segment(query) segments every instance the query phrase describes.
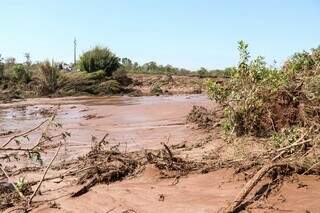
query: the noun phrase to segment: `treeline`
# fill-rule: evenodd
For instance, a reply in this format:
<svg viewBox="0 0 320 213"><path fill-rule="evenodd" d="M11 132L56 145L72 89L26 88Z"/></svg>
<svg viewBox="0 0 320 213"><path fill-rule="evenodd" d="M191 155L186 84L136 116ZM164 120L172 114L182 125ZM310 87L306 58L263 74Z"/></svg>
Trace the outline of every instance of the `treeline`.
<svg viewBox="0 0 320 213"><path fill-rule="evenodd" d="M33 63L29 54L25 53L25 60L21 63L17 63L15 59L11 57L4 59L0 54L0 89L3 91L9 89L18 95L22 93L28 92L35 96L52 94L69 95L73 95L83 92L93 94L117 94L121 92L125 92L127 86L133 82L128 74L135 73L148 74L179 75L196 76L200 78L204 78L227 77L232 79L237 78L239 68L236 67L219 70L208 70L204 68L194 71L174 67L170 65L159 65L155 62L149 62L141 65L126 58L120 58L107 48L98 46L83 53L80 57L76 65L72 65L65 67L65 63L49 62L49 61ZM270 78L272 83L277 82L279 75L281 78L283 72L289 73L298 70L318 70L320 61L319 47L308 52L304 51L296 54L289 58L282 69L269 68L260 56L247 64L252 72L249 79L263 79ZM219 88L217 92L223 92ZM264 70L271 70L269 73ZM240 56L245 57L244 53ZM286 78L290 75L285 75Z"/></svg>
<svg viewBox="0 0 320 213"><path fill-rule="evenodd" d="M209 70L203 67L196 71L193 71L188 69L182 68L178 68L171 65L160 65L153 61L140 65L136 62L134 62L128 58L122 58L121 60L121 64L123 67L123 69L130 73L152 74L162 74L183 75L191 76L208 77L229 77L229 75L233 68L219 69Z"/></svg>
<svg viewBox="0 0 320 213"><path fill-rule="evenodd" d="M233 68L217 69L209 70L203 67L196 71L183 68L178 68L171 65L160 65L153 61L143 64L142 65L127 58L122 58L118 57L107 48L98 46L82 54L76 65L72 64L67 66L68 69L76 71L84 71L91 72L100 70L105 68L105 65L111 71L109 74L116 70L121 70L120 72L143 74L156 74L188 76L197 76L202 78L209 77L229 77ZM29 53L25 53L25 61L21 63L17 63L14 57L3 58L0 53L0 79L22 80L26 82L30 81L30 70L34 70L39 69L42 62L32 62L31 57ZM59 69L61 70L65 68L66 63L62 62L50 62L53 64Z"/></svg>

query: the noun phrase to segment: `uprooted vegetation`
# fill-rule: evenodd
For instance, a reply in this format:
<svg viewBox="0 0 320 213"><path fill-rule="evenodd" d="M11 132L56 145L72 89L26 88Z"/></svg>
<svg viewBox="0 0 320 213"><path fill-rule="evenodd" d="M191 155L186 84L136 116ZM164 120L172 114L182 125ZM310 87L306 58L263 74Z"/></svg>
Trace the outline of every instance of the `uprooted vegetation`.
<svg viewBox="0 0 320 213"><path fill-rule="evenodd" d="M319 54L320 48L314 49L309 53L296 54L290 58L282 69L267 66L262 57L250 60L248 45L242 41L239 42L240 60L238 67L232 71L230 80L220 84L212 81L208 82L209 96L223 107L225 117L221 123L226 133L226 141L238 146L238 150L244 149L244 140L250 140L260 144L260 151L256 153L252 150L242 150L241 159L251 159L252 163L249 168L253 166L261 169L256 173L226 210L226 212L233 212L240 208L242 203L248 194L264 175L268 174L270 170L277 171L280 176L296 173L301 174L320 174L318 153L320 124L320 105L319 86L320 71L319 66L320 61ZM281 174L277 168L286 167Z"/></svg>
<svg viewBox="0 0 320 213"><path fill-rule="evenodd" d="M211 129L219 125L220 125L220 119L222 115L219 112L219 110L213 111L209 110L206 108L202 106L193 106L192 110L190 112L187 116L187 121L193 123L194 123L200 128L207 129Z"/></svg>
<svg viewBox="0 0 320 213"><path fill-rule="evenodd" d="M164 143L162 149L152 150L139 150L130 152L120 151L124 148L118 145L114 145L108 140L107 135L100 140L94 137L91 149L88 153L77 158L64 161L64 153L55 158L59 152L61 145L60 140L64 140L67 134L63 132L59 124L54 123L54 117L50 117L31 129L20 133L18 132L5 135L9 139L1 146L5 147L0 152L4 158L0 160L5 173L1 173L1 187L5 187L6 190L1 191L3 196L0 205L2 210L9 208L25 210L29 211L43 204L48 202L45 197L40 196L48 193L46 190L49 185L62 182L67 183L71 180L73 184L79 184L79 190L72 189L72 194L68 192L68 197L77 197L91 190L90 188L98 184L109 184L129 178L135 177L141 174L148 165L154 165L160 172L160 177L165 178L178 178L189 174L192 172L207 172L221 168L223 166L228 167L233 165L230 161L221 162L214 161L211 157L194 159L185 156L184 152L188 150L200 149L204 144L209 144L209 139L198 144L193 145L187 144L169 145L169 142ZM24 167L20 168L20 162L27 160L37 163L35 167ZM54 116L54 112L49 111L46 115ZM11 162L7 162L8 155L11 156ZM56 154L52 157L52 151L56 151ZM31 143L26 143L29 137ZM21 141L16 145L15 140ZM29 147L34 141L36 142L34 145ZM50 156L46 156L46 152L50 153ZM17 186L19 190L17 190L12 186ZM37 145L37 141L42 141ZM38 178L40 174L43 178ZM49 164L47 160L51 160ZM48 174L45 172L49 170Z"/></svg>
<svg viewBox="0 0 320 213"><path fill-rule="evenodd" d="M159 170L162 178L168 178L184 176L190 173L190 172L202 170L205 166L212 169L211 162L207 161L193 161L185 159L175 155L173 151L188 147L184 146L169 146L163 143L163 149L155 150L142 150L130 152L124 152L119 150L119 145L110 145L107 139L108 133L99 141L94 141L94 144L89 152L76 160L68 163L63 162L52 169L58 170L62 168L67 170L68 172L63 174L64 177L69 176L75 176L78 184L82 185L82 187L71 195L71 197L78 197L88 192L90 188L100 183L109 184L113 182L120 181L126 178L138 176L145 168L149 164L155 165ZM73 167L75 169L68 170Z"/></svg>
<svg viewBox="0 0 320 213"><path fill-rule="evenodd" d="M300 56L295 55L288 61L285 67L281 70L271 67L267 67L262 57L258 57L251 62L247 44L239 42L240 60L238 68L233 71L231 75L231 79L223 84L218 84L214 82L209 82L209 93L210 97L220 103L224 108L227 119L225 121L229 123L231 130L239 136L247 134L251 134L257 136L270 136L272 133L279 132L283 129L294 126L303 127L318 127L320 122L320 111L319 106L320 102L319 89L316 85L319 85L320 72L318 62L313 62L314 66L310 66L309 69L297 69L295 63L308 63L295 59ZM310 56L310 58L315 58L319 51L318 47Z"/></svg>
<svg viewBox="0 0 320 213"><path fill-rule="evenodd" d="M0 201L0 210L1 210L18 205L23 205L25 210L32 207L33 203L32 202L39 190L51 165L57 156L62 146L65 142L67 137L70 136L69 133L61 130L61 124L55 122L55 115L56 109L53 109L51 117L43 121L35 127L24 132L18 133L13 136L9 137L7 141L0 146L0 159L1 179L7 180L0 182L0 190L1 194ZM41 170L43 166L43 155L46 155L51 149L57 149L50 162L45 169L41 180L34 181L30 182L24 178L23 173L25 172L32 171L36 172ZM35 140L32 144L28 144L30 141L30 135L39 131L40 129L41 131L40 135L36 138L31 140ZM28 160L36 164L36 166L28 167L23 167L21 163L23 161L28 161ZM54 129L59 131L59 133L54 135L49 134L49 129ZM19 177L18 181L13 181L12 176ZM31 187L36 185L34 191Z"/></svg>

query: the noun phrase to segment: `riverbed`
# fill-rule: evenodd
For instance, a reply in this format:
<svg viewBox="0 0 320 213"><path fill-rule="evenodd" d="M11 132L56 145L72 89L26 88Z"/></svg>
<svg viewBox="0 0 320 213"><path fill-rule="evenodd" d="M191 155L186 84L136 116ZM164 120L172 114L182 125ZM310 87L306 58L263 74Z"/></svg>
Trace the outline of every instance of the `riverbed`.
<svg viewBox="0 0 320 213"><path fill-rule="evenodd" d="M45 112L52 110L57 110L55 121L63 125L63 131L66 131L72 135L67 139L64 151L58 156L66 160L77 157L89 151L93 144L93 140L98 140L106 134L110 134L107 138L110 146L117 144L122 151L131 151L141 149L159 148L163 142L171 144L180 143L186 141L192 141L202 137L202 133L191 128L186 122L186 116L191 109L193 105L209 106L214 104L208 99L206 95L178 95L174 96L153 96L137 97L119 96L107 97L109 96L99 97L84 96L78 97L50 98L41 98L31 99L0 105L0 117L1 121L0 132L6 132L10 131L16 134L27 130L37 125L49 117ZM40 133L30 135L30 140L36 140ZM9 137L1 137L0 142L4 143Z"/></svg>

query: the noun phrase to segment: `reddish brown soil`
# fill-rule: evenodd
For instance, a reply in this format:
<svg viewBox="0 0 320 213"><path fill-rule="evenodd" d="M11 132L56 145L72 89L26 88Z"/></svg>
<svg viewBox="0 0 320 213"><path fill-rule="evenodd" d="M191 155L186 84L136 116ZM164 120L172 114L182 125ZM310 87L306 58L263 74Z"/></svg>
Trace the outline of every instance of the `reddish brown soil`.
<svg viewBox="0 0 320 213"><path fill-rule="evenodd" d="M50 208L46 205L34 212L80 212L85 209L88 212L123 212L130 209L136 212L216 212L222 207L226 205L228 200L231 200L233 196L240 188L242 182L228 180L233 171L224 170L202 175L191 175L186 178L181 178L177 185L172 185L173 179L159 179L157 170L149 166L141 177L116 183L109 185L99 185L86 194L78 198L62 198L56 201L59 205L60 209L54 209Z"/></svg>
<svg viewBox="0 0 320 213"><path fill-rule="evenodd" d="M2 122L1 131L20 131L28 129L44 119L40 114L32 113L42 108L47 108L61 104L57 118L72 135L68 144L60 154L58 160L72 159L90 150L92 134L100 139L106 132L110 133L111 144L121 143L121 149L126 151L148 148L159 148L161 142L166 142L169 135L169 145L184 142L188 144L196 143L212 135L211 139L205 145L181 152L180 155L188 159L199 159L204 155L225 143L216 129L210 132L194 129L185 123L185 116L194 104L201 105L213 108L216 106L199 94L191 96L149 97L132 98L126 97L109 97L93 98L89 97L46 99L33 99L17 103L2 105L0 115L7 122ZM241 189L245 182L242 175L234 175L233 170L223 169L205 174L191 174L180 178L177 184L173 184L175 179L162 179L156 167L149 165L143 173L137 177L108 185L100 184L95 186L87 193L77 198L70 198L70 194L78 190L81 186L76 185L72 178L68 178L63 181L56 179L44 183L41 187L41 195L36 196L35 201L42 204L31 212L188 212L216 212L227 205ZM260 200L247 207L247 212L319 212L320 206L320 182L318 177L312 176L299 176L286 180L279 190L271 193L267 200ZM30 181L40 178L42 171L22 174ZM50 171L48 177L64 171ZM24 162L25 165L34 165L30 162ZM0 137L1 142L5 141L5 137ZM262 181L267 182L268 178Z"/></svg>

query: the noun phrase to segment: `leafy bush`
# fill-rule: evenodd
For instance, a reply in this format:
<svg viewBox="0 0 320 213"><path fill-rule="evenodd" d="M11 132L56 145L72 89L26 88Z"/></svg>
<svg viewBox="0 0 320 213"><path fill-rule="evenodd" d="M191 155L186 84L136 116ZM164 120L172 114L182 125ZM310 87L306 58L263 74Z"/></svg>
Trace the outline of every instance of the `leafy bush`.
<svg viewBox="0 0 320 213"><path fill-rule="evenodd" d="M209 73L205 68L201 67L200 70L197 71L198 76L201 78L208 77L209 75Z"/></svg>
<svg viewBox="0 0 320 213"><path fill-rule="evenodd" d="M61 72L59 76L58 82L59 86L65 92L73 92L69 95L72 95L72 93L81 92L85 92L85 88L95 83L95 82L92 78L94 77L89 75L92 74L95 76L95 73L79 72Z"/></svg>
<svg viewBox="0 0 320 213"><path fill-rule="evenodd" d="M104 79L106 76L105 72L102 70L98 70L98 71L87 73L87 75L88 79L93 80L97 80L97 81L101 80L100 81Z"/></svg>
<svg viewBox="0 0 320 213"><path fill-rule="evenodd" d="M100 70L103 70L107 76L111 76L113 72L119 68L120 64L120 59L107 48L99 47L98 46L86 52L81 56L80 57L80 68L82 71L93 72Z"/></svg>
<svg viewBox="0 0 320 213"><path fill-rule="evenodd" d="M104 71L98 71L90 73L84 72L71 72L73 73L65 72L61 72L59 79L59 85L60 89L59 92L63 94L73 95L77 93L82 92L93 94L119 94L122 90L121 84L117 80L112 80L104 75Z"/></svg>
<svg viewBox="0 0 320 213"><path fill-rule="evenodd" d="M306 51L300 52L302 53L296 53L290 58L286 62L284 66L284 71L288 73L290 76L294 75L298 72L302 72L314 70L320 70L320 47L317 48L313 49L312 48L310 53ZM305 73L303 74L307 74L309 73Z"/></svg>
<svg viewBox="0 0 320 213"><path fill-rule="evenodd" d="M28 72L24 65L20 64L16 64L16 66L15 64L13 68L14 76L15 80L25 83L27 83L31 81L31 77L30 72Z"/></svg>
<svg viewBox="0 0 320 213"><path fill-rule="evenodd" d="M317 107L320 103L318 88L319 79L315 73L309 71L314 68L315 61L309 63L305 56L301 57L305 60L302 64L300 55L298 60L294 60L295 72L290 72L279 70L267 66L262 57L258 57L250 61L250 55L248 49L248 44L240 40L239 44L240 60L237 68L232 71L230 80L220 84L213 81L208 81L208 92L210 97L223 105L228 122L232 125L232 131L239 135L248 134L253 134L257 136L262 136L269 135L282 129L294 125L307 126L316 123L320 124L320 109ZM313 73L312 77L300 74L305 72ZM308 97L312 94L313 97Z"/></svg>
<svg viewBox="0 0 320 213"><path fill-rule="evenodd" d="M108 80L110 81L106 81L99 84L99 93L108 94L117 94L121 92L121 86L118 81L114 80Z"/></svg>
<svg viewBox="0 0 320 213"><path fill-rule="evenodd" d="M114 80L118 81L121 85L127 86L132 83L132 79L127 76L127 72L124 68L120 68L118 69L114 72L113 72L112 76Z"/></svg>
<svg viewBox="0 0 320 213"><path fill-rule="evenodd" d="M53 93L57 90L58 86L58 82L59 70L57 69L58 68L53 66L47 61L46 61L40 65L40 69L42 84L42 93L45 94Z"/></svg>

